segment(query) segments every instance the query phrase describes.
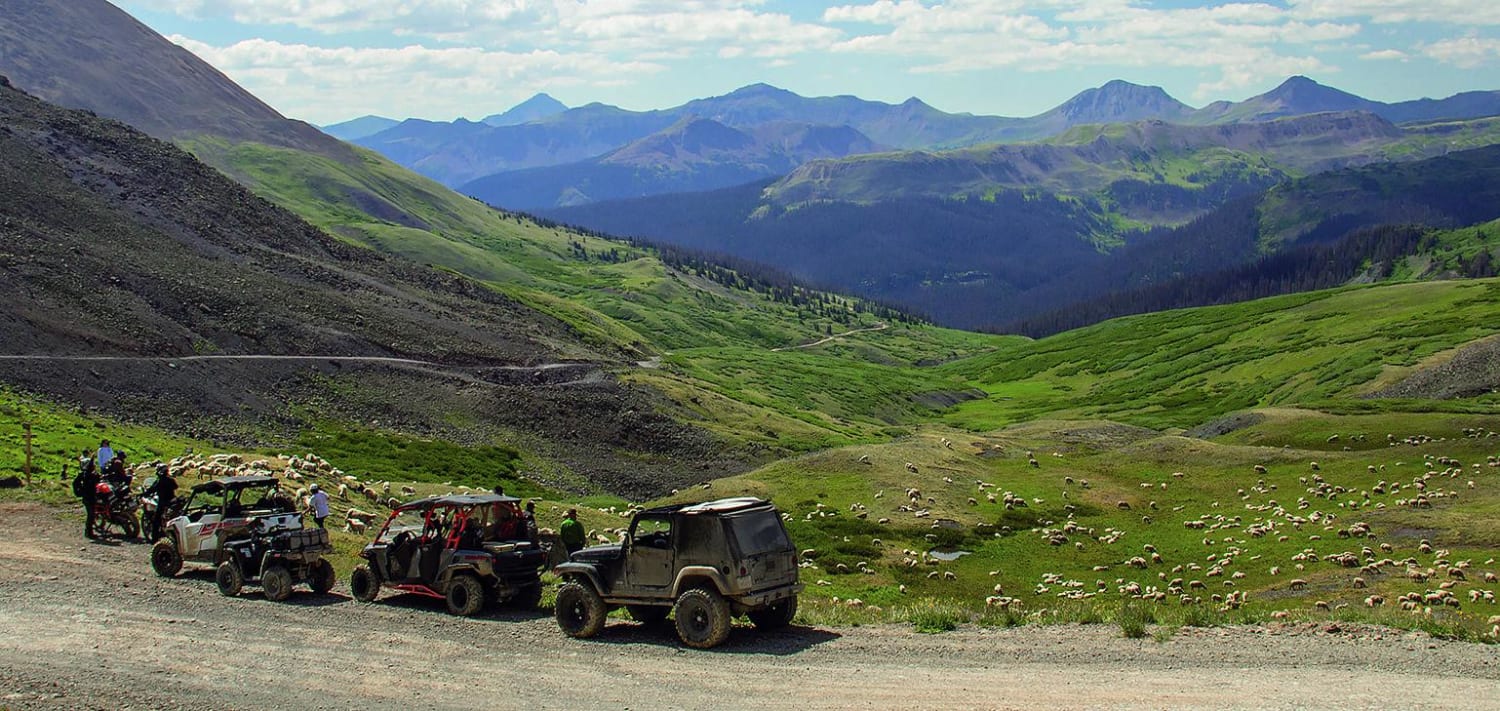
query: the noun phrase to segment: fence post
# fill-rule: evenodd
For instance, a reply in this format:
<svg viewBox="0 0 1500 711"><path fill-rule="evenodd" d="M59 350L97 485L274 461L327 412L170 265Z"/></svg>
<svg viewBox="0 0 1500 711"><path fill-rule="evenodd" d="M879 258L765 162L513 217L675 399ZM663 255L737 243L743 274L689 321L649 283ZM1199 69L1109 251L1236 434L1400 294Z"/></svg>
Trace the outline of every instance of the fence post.
<svg viewBox="0 0 1500 711"><path fill-rule="evenodd" d="M32 483L32 440L33 438L31 425L28 421L24 426L25 460L24 470L27 488L30 488Z"/></svg>

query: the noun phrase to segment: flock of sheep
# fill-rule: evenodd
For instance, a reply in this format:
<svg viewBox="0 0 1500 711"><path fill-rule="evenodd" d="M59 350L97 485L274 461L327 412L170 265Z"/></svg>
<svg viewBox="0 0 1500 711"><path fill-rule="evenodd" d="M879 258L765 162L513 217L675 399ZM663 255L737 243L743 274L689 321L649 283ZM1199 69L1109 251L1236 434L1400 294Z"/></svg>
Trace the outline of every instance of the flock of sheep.
<svg viewBox="0 0 1500 711"><path fill-rule="evenodd" d="M1390 603L1418 615L1432 615L1436 609L1495 604L1497 576L1493 557L1479 563L1420 539L1414 546L1382 541L1362 514L1392 508L1423 509L1477 487L1476 479L1500 467L1500 456L1467 463L1451 457L1427 453L1410 476L1384 476L1373 484L1338 483L1315 461L1306 462L1297 481L1302 490L1285 495L1266 480L1271 471L1265 464L1253 465L1254 483L1235 490L1236 501L1211 501L1206 512L1181 517L1183 528L1202 532L1203 553L1190 560L1179 551L1173 561L1155 543L1143 543L1134 553L1121 549L1114 563L1091 566L1094 580L1045 572L1029 590L1032 595L1006 594L1005 585L995 584L983 601L990 608L1018 609L1044 596L1066 600L1110 598L1193 605L1212 604L1222 612L1240 608L1250 599L1241 582L1259 568L1268 578L1287 576L1286 584L1260 585L1268 601L1294 598L1315 590L1328 599L1311 599L1313 608L1330 611L1349 606L1376 577L1391 576L1428 588L1395 596L1364 595L1362 605L1374 609ZM1124 529L1086 526L1073 517L1078 507L1069 502L1064 521L1044 521L1031 531L1051 546L1080 553L1097 545L1112 550L1129 535ZM1026 499L984 480L974 480L972 494L952 492L954 477L943 476L947 508L977 505L981 499L1009 510L1043 502L1041 498ZM940 501L913 481L891 513L930 520L934 529L957 522L932 517ZM1166 510L1155 501L1117 499L1113 506L1121 511L1147 509L1136 537L1150 534L1155 517L1184 513L1185 504ZM946 562L925 551L883 551L882 562L899 567L939 566ZM1064 474L1060 494L1062 500L1099 502L1087 480ZM869 561L829 565L829 573L875 575L878 568ZM1388 436L1388 447L1428 445L1442 440L1423 435L1401 438ZM843 513L820 502L800 516L806 522ZM821 569L819 550L802 550L802 566L812 572ZM1307 542L1281 561L1270 558L1286 546L1263 546L1260 542L1292 543ZM1349 541L1348 549L1320 553L1324 539ZM975 530L1001 536L1013 533L1007 527L978 523ZM1500 434L1477 427L1464 430L1465 438L1495 438ZM862 520L870 515L871 507L855 501L847 511ZM957 581L955 571L930 570L926 579ZM1142 490L1167 490L1168 482L1138 482ZM1364 473L1381 477L1387 466L1370 464ZM1024 453L1029 468L1042 469L1033 451ZM1500 617L1490 617L1491 634L1500 638ZM868 607L861 599L834 600L851 607ZM1173 472L1171 481L1191 480L1187 472ZM1290 609L1271 612L1276 620L1289 617ZM917 464L905 462L909 475L921 472ZM858 459L861 465L874 466L868 454ZM822 577L813 584L831 587L832 581ZM883 549L882 539L873 538L870 545ZM952 443L944 437L940 446L952 450Z"/></svg>

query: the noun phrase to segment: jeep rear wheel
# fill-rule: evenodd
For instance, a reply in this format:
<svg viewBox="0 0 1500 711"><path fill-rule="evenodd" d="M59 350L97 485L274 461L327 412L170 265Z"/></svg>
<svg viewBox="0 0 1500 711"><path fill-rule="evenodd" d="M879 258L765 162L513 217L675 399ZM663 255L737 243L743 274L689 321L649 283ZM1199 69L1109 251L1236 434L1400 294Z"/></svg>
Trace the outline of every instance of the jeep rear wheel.
<svg viewBox="0 0 1500 711"><path fill-rule="evenodd" d="M793 597L762 609L753 610L748 613L748 617L755 626L760 629L774 629L784 627L792 622L797 610L797 598Z"/></svg>
<svg viewBox="0 0 1500 711"><path fill-rule="evenodd" d="M218 566L216 570L216 581L220 594L229 597L235 597L241 592L243 585L243 576L237 564L231 561L226 561Z"/></svg>
<svg viewBox="0 0 1500 711"><path fill-rule="evenodd" d="M662 624L667 618L672 608L665 606L641 605L629 605L627 609L632 619L645 625L654 626Z"/></svg>
<svg viewBox="0 0 1500 711"><path fill-rule="evenodd" d="M468 574L458 574L451 580L446 593L446 600L448 611L453 614L461 616L472 616L479 613L483 608L485 600L485 592L483 586L477 578Z"/></svg>
<svg viewBox="0 0 1500 711"><path fill-rule="evenodd" d="M559 588L555 605L555 614L560 628L566 635L576 638L589 638L598 634L604 626L607 610L603 600L591 586L577 582L567 582Z"/></svg>
<svg viewBox="0 0 1500 711"><path fill-rule="evenodd" d="M163 538L154 544L151 553L151 565L155 573L162 577L174 577L181 569L183 561L174 542L169 538Z"/></svg>
<svg viewBox="0 0 1500 711"><path fill-rule="evenodd" d="M730 606L717 591L695 588L683 592L678 598L674 607L675 625L679 637L686 646L703 649L714 647L727 639L731 623Z"/></svg>
<svg viewBox="0 0 1500 711"><path fill-rule="evenodd" d="M266 599L276 602L284 601L290 597L293 583L291 574L282 564L270 565L263 573L261 585Z"/></svg>
<svg viewBox="0 0 1500 711"><path fill-rule="evenodd" d="M381 583L370 568L364 564L355 567L351 574L349 585L352 596L360 602L373 602L377 597L380 591Z"/></svg>
<svg viewBox="0 0 1500 711"><path fill-rule="evenodd" d="M323 594L328 593L334 586L336 582L336 572L329 561L320 558L312 563L308 568L309 586L314 593Z"/></svg>

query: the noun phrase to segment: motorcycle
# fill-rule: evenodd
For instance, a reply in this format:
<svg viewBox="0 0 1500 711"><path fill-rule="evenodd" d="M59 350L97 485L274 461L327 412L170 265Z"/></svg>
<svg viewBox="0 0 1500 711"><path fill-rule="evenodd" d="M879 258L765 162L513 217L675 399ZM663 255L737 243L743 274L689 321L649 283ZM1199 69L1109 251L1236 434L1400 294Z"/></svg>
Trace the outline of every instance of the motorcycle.
<svg viewBox="0 0 1500 711"><path fill-rule="evenodd" d="M140 496L139 501L140 508L139 519L140 530L149 534L161 535L161 531L152 532L152 524L158 504L158 497L154 494ZM184 497L174 497L161 519L164 529L167 522L178 516L182 515L186 501Z"/></svg>
<svg viewBox="0 0 1500 711"><path fill-rule="evenodd" d="M139 537L142 529L136 515L140 505L136 497L131 494L128 479L122 482L101 482L96 485L94 504L95 525L98 532L108 536L135 539Z"/></svg>

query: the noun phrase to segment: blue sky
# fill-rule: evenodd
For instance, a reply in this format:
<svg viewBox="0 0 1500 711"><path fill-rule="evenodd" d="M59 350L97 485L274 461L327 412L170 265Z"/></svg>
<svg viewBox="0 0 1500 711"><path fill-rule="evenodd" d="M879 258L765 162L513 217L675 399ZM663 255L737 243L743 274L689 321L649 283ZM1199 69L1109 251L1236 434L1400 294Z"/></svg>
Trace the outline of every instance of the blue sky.
<svg viewBox="0 0 1500 711"><path fill-rule="evenodd" d="M1277 0L1214 3L1179 0L839 0L830 3L787 0L113 0L146 24L201 56L288 116L325 124L367 114L437 119L482 118L544 90L570 106L599 101L634 109L666 107L762 81L810 96L848 94L896 103L914 95L945 111L1021 116L1038 114L1082 90L1116 78L1160 87L1194 107L1219 99L1240 100L1267 90L1296 73L1369 98L1393 101L1500 87L1500 0Z"/></svg>

